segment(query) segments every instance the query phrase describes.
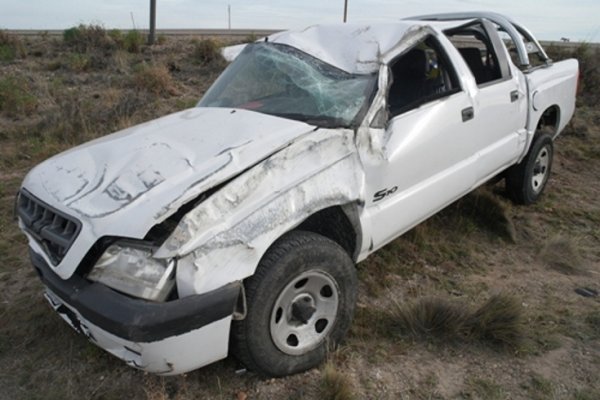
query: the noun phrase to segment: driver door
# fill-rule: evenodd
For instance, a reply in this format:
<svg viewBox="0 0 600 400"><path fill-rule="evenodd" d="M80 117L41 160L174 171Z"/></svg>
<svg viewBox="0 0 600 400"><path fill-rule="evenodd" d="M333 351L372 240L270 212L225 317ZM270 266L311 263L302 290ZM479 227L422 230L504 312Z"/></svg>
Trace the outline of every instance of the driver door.
<svg viewBox="0 0 600 400"><path fill-rule="evenodd" d="M457 75L440 43L432 35L391 62L390 69L393 82L389 89L388 100L390 116L384 137L384 159L375 164L366 163L367 209L371 219L373 251L382 246L469 191L476 182L475 165L477 159L475 113L470 98L460 85Z"/></svg>

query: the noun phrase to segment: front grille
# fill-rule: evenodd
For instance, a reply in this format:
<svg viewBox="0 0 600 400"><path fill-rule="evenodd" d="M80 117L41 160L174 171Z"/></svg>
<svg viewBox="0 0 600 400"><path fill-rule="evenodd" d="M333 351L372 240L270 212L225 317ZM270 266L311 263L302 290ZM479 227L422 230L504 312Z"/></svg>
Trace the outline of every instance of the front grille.
<svg viewBox="0 0 600 400"><path fill-rule="evenodd" d="M21 190L17 203L17 213L27 231L44 249L46 253L54 265L59 264L80 232L81 226L80 222L74 218L58 211L41 201L25 190Z"/></svg>

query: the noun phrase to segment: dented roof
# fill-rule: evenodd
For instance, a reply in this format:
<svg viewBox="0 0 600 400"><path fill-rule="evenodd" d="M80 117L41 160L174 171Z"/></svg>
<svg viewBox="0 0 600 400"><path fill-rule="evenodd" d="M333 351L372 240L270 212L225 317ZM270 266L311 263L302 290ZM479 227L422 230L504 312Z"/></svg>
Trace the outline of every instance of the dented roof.
<svg viewBox="0 0 600 400"><path fill-rule="evenodd" d="M373 73L377 71L383 57L388 53L402 44L404 40L423 31L438 33L442 30L466 24L466 20L454 21L414 21L404 20L399 22L366 24L334 24L314 25L301 30L290 30L276 33L264 39L270 42L288 45L299 49L340 69L350 73L361 74ZM223 56L231 62L243 49L246 45L237 45L223 49Z"/></svg>

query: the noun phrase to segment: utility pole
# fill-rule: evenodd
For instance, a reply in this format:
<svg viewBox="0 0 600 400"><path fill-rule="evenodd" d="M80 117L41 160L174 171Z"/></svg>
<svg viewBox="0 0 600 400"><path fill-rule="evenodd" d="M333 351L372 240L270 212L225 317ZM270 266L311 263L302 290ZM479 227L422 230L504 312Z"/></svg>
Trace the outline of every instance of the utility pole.
<svg viewBox="0 0 600 400"><path fill-rule="evenodd" d="M229 3L228 8L228 29L231 30L231 6Z"/></svg>
<svg viewBox="0 0 600 400"><path fill-rule="evenodd" d="M344 7L343 22L346 23L347 21L347 12L348 0L344 0Z"/></svg>
<svg viewBox="0 0 600 400"><path fill-rule="evenodd" d="M150 0L150 28L148 38L148 43L149 45L153 45L155 41L156 33L156 0Z"/></svg>

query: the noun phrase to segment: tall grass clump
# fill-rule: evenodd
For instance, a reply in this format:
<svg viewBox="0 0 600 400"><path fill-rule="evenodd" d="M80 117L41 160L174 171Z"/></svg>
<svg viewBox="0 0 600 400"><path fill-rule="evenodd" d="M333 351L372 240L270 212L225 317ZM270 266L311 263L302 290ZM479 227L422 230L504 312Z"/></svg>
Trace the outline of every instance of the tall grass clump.
<svg viewBox="0 0 600 400"><path fill-rule="evenodd" d="M14 35L0 29L0 61L8 62L13 60L17 58L24 58L26 54L25 48L21 40L18 36Z"/></svg>
<svg viewBox="0 0 600 400"><path fill-rule="evenodd" d="M327 362L323 370L320 388L319 398L325 400L351 400L355 399L353 388L350 379L338 369L330 362Z"/></svg>
<svg viewBox="0 0 600 400"><path fill-rule="evenodd" d="M433 338L454 341L481 342L503 347L516 347L520 343L524 336L522 320L522 307L514 297L503 294L491 296L483 305L473 310L463 304L439 298L423 298L415 303L400 307L396 314L401 330L405 333L417 338Z"/></svg>
<svg viewBox="0 0 600 400"><path fill-rule="evenodd" d="M522 307L515 297L502 294L498 294L491 297L481 306L471 314L465 323L465 330L468 337L476 340L502 346L515 347L520 343L523 337L522 312Z"/></svg>

